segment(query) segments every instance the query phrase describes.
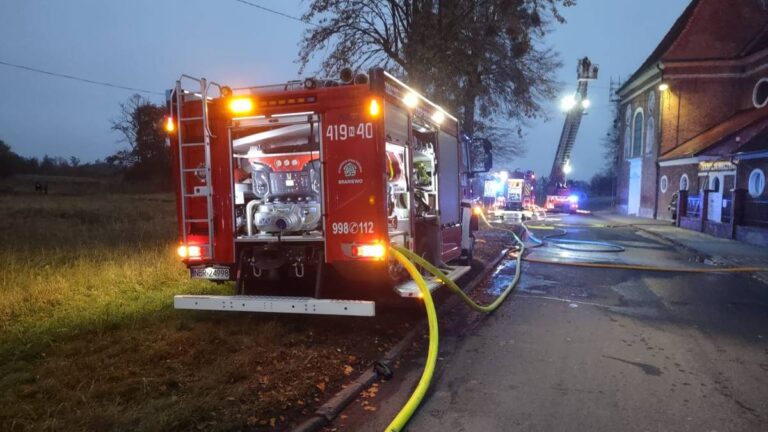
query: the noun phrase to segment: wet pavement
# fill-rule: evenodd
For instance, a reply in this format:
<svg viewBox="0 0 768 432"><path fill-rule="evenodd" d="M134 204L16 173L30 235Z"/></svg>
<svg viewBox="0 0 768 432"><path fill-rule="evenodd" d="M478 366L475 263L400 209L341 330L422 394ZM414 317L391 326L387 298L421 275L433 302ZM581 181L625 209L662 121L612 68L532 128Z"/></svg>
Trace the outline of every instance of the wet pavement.
<svg viewBox="0 0 768 432"><path fill-rule="evenodd" d="M409 425L413 431L619 431L768 431L768 286L746 275L677 273L569 267L525 262L519 290L494 314L483 317L460 306L441 318L440 358L431 390ZM550 246L533 249L531 257L549 260L610 262L694 268L712 268L704 258L632 227L607 227L598 219L582 216L567 216L546 224L566 225L568 239L611 241L627 248L620 253L566 251ZM382 430L408 397L420 374L425 347L410 359L404 359L393 381L380 384L377 397L352 406L332 427L341 430ZM482 289L493 295L504 288L514 273L514 262L509 261Z"/></svg>

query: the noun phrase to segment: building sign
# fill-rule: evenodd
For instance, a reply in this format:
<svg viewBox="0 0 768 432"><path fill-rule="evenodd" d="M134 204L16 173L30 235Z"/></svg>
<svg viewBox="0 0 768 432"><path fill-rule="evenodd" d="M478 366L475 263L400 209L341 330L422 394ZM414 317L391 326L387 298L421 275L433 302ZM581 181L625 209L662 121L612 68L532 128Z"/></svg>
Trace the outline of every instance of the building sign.
<svg viewBox="0 0 768 432"><path fill-rule="evenodd" d="M725 171L736 171L736 165L730 161L724 160L720 161L703 161L699 162L698 166L699 172Z"/></svg>

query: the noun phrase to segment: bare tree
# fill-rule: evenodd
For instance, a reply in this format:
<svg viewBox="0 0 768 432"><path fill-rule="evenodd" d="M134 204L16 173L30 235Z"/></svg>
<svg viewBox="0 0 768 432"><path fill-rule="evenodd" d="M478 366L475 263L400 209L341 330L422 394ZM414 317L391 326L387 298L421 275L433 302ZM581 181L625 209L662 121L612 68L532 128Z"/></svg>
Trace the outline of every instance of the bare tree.
<svg viewBox="0 0 768 432"><path fill-rule="evenodd" d="M169 152L162 127L162 123L165 113L164 108L154 104L136 93L124 103L120 103L121 111L121 116L112 122L112 129L122 134L121 141L129 146L120 150L107 158L107 162L127 168L128 178L166 178L170 171L169 164L170 159Z"/></svg>
<svg viewBox="0 0 768 432"><path fill-rule="evenodd" d="M317 24L305 32L298 59L303 68L317 55L325 53L321 66L322 72L331 75L348 66L363 70L373 66L382 66L406 77L408 81L442 105L459 114L465 132L486 134L507 132L502 146L510 156L523 153L519 132L526 120L543 115L542 104L555 96L557 84L553 79L553 72L561 65L557 55L543 43L543 39L554 23L564 21L558 9L575 5L573 0L312 0L303 19Z"/></svg>

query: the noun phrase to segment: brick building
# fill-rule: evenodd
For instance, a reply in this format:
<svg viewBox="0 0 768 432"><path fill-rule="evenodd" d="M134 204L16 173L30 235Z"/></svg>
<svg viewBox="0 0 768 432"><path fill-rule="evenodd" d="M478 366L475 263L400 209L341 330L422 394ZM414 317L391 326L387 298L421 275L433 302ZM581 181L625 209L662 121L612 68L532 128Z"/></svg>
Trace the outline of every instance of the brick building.
<svg viewBox="0 0 768 432"><path fill-rule="evenodd" d="M649 57L618 91L621 106L618 193L620 211L631 215L671 220L673 215L668 207L675 193L682 190L680 225L722 236L768 243L768 192L765 178L768 173L768 0L693 0Z"/></svg>

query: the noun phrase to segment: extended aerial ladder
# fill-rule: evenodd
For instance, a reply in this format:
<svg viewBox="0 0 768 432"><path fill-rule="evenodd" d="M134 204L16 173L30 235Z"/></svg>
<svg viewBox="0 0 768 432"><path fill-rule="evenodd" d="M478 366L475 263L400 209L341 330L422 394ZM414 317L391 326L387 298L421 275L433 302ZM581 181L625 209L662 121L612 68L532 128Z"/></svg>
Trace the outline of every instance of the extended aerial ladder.
<svg viewBox="0 0 768 432"><path fill-rule="evenodd" d="M589 108L589 101L587 95L589 81L597 79L598 73L598 65L593 65L587 56L579 60L577 68L578 85L575 94L564 98L562 107L566 112L565 121L546 188L546 209L551 210L572 211L578 208L578 198L571 195L566 180L567 175L570 171L570 164L571 154L584 112Z"/></svg>

